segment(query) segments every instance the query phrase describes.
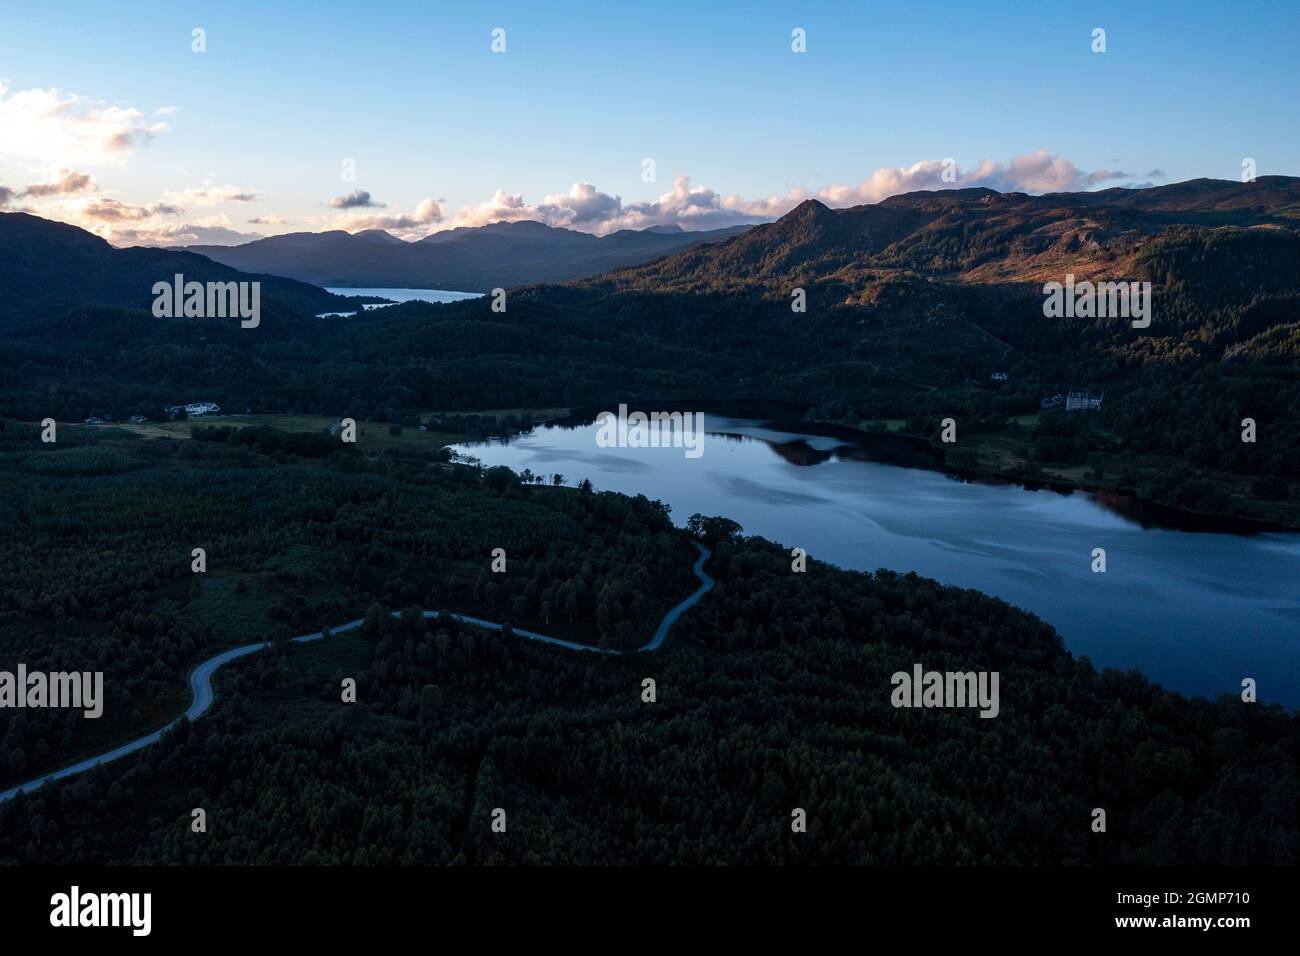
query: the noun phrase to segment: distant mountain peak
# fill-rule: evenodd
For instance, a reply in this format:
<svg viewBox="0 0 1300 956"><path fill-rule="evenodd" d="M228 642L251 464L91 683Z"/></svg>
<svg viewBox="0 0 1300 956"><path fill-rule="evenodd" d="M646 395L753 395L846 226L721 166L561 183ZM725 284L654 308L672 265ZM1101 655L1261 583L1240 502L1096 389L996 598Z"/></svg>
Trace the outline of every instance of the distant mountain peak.
<svg viewBox="0 0 1300 956"><path fill-rule="evenodd" d="M737 227L696 232L673 227L642 231L626 230L602 236L532 220L501 220L482 226L459 226L430 233L415 241L406 242L381 229L365 229L354 234L338 231L271 236L238 246L192 246L188 249L238 269L286 276L324 286L433 288L473 292L539 282L561 282L600 274L618 268L642 264L660 256L701 244L725 240L749 227Z"/></svg>
<svg viewBox="0 0 1300 956"><path fill-rule="evenodd" d="M556 228L537 220L500 220L481 227L481 231L494 232L525 233L543 234L558 231L569 231Z"/></svg>
<svg viewBox="0 0 1300 956"><path fill-rule="evenodd" d="M961 284L1040 282L1069 273L1128 275L1144 267L1139 254L1174 228L1199 229L1268 227L1300 235L1300 178L1270 175L1249 183L1203 179L1136 190L1119 188L1034 195L983 188L913 191L878 202L835 210L814 199L805 200L773 223L759 226L727 242L684 252L611 275L604 281L615 288L681 292L759 290L771 295L792 286L826 278L840 297L846 288L867 293L887 274L913 273Z"/></svg>
<svg viewBox="0 0 1300 956"><path fill-rule="evenodd" d="M362 230L352 234L354 238L375 242L391 244L402 244L404 241L382 229L376 228Z"/></svg>
<svg viewBox="0 0 1300 956"><path fill-rule="evenodd" d="M814 220L835 216L835 212L819 200L809 198L803 201L783 216L782 220Z"/></svg>

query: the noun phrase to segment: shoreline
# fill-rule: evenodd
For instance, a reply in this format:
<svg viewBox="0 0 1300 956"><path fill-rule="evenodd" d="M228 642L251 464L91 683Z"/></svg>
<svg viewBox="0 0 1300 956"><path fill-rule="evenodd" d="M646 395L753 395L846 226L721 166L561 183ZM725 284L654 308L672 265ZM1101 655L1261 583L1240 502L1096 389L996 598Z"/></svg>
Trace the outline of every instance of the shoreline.
<svg viewBox="0 0 1300 956"><path fill-rule="evenodd" d="M1057 476L1029 477L987 466L961 467L948 462L944 449L923 437L894 431L874 432L843 423L801 417L808 405L783 401L730 400L701 402L675 400L640 402L657 410L696 410L758 421L775 430L841 439L849 446L864 450L872 461L940 472L969 482L1018 485L1028 491L1047 490L1063 494L1081 492L1105 500L1109 509L1143 526L1194 532L1250 535L1265 533L1300 533L1300 522L1293 524L1221 512L1206 512L1168 504L1123 486L1070 479ZM569 409L568 414L537 423L542 426L567 426L591 422L604 407Z"/></svg>

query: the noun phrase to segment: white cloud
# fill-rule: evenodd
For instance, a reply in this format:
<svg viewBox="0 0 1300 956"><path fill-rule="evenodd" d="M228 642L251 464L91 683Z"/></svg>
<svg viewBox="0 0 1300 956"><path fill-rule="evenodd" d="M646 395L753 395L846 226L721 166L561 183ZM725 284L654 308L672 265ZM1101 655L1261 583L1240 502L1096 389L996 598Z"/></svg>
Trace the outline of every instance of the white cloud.
<svg viewBox="0 0 1300 956"><path fill-rule="evenodd" d="M554 226L604 234L621 228L642 228L658 224L677 223L687 228L704 229L753 221L761 217L744 210L729 208L718 194L707 188L690 186L689 177L678 177L670 190L654 201L625 204L620 197L604 193L589 183L575 183L567 192L548 195L539 204L527 204L520 195L498 190L492 198L478 205L465 207L445 224L449 227L475 227L499 221L535 220Z"/></svg>
<svg viewBox="0 0 1300 956"><path fill-rule="evenodd" d="M93 176L79 172L67 167L63 167L55 172L52 182L37 183L29 184L21 194L30 198L42 198L52 196L74 195L87 192L95 192L99 188Z"/></svg>
<svg viewBox="0 0 1300 956"><path fill-rule="evenodd" d="M130 204L108 197L99 197L82 204L79 208L80 217L93 223L108 223L139 222L159 216L178 214L179 209L159 203L143 206Z"/></svg>
<svg viewBox="0 0 1300 956"><path fill-rule="evenodd" d="M567 193L557 193L545 198L539 210L545 221L578 229L595 225L601 225L616 220L621 206L621 198L600 192L589 183L575 183Z"/></svg>
<svg viewBox="0 0 1300 956"><path fill-rule="evenodd" d="M171 246L200 244L219 245L235 245L263 238L261 233L239 231L225 215L214 215L186 222L176 223L163 221L151 216L145 216L130 225L117 224L111 229L96 228L91 230L101 235L113 244L120 247L133 245L156 246Z"/></svg>
<svg viewBox="0 0 1300 956"><path fill-rule="evenodd" d="M412 213L393 215L347 213L336 217L330 221L328 228L354 232L369 229L383 229L393 232L401 238L408 239L420 238L430 231L429 227L441 221L443 217L443 209L433 198L426 198L420 202Z"/></svg>
<svg viewBox="0 0 1300 956"><path fill-rule="evenodd" d="M259 198L255 192L232 185L212 186L207 184L197 187L191 187L178 191L170 191L163 194L162 202L170 206L181 209L208 208L230 202L253 202Z"/></svg>
<svg viewBox="0 0 1300 956"><path fill-rule="evenodd" d="M166 123L152 122L139 109L115 106L56 89L34 89L12 92L0 84L0 142L4 143L6 152L50 163L73 165L119 165L137 148L147 144L157 135L167 131Z"/></svg>
<svg viewBox="0 0 1300 956"><path fill-rule="evenodd" d="M1005 164L984 159L972 169L963 171L956 165L952 166L953 182L944 181L945 162L941 160L926 160L905 168L879 168L857 185L828 186L818 190L817 197L830 206L842 207L877 202L896 194L919 190L984 187L1004 192L1040 193L1085 190L1106 181L1129 177L1129 173L1098 170L1090 173L1082 171L1070 160L1043 149L1015 157Z"/></svg>
<svg viewBox="0 0 1300 956"><path fill-rule="evenodd" d="M630 202L582 181L531 204L520 194L499 190L489 199L448 216L440 200L425 198L410 212L389 212L363 189L330 200L334 215L300 217L307 227L346 230L385 229L404 239L417 239L435 229L480 225L501 221L533 220L601 235L622 229L674 224L693 231L776 219L805 200L815 197L835 208L875 202L903 192L984 186L1001 191L1038 193L1095 188L1109 182L1129 180L1134 174L1106 169L1084 171L1064 157L1040 150L999 162L985 160L966 170L952 165L946 182L944 160L925 160L906 167L876 169L857 184L826 185L814 191L802 188L755 198L723 194L679 176L656 199ZM115 243L168 244L207 242L238 242L260 237L237 230L224 215L175 223L195 211L259 200L257 192L234 185L203 185L164 192L155 203L135 204L99 192L94 178L69 166L60 166L48 182L32 183L24 189L0 187L0 207L14 208L15 200L27 199L33 213L83 226ZM249 224L275 227L290 223L285 217L267 213L245 220ZM91 117L83 101L54 93L67 109ZM21 93L6 98L0 87L0 116L27 115L9 106ZM76 121L53 120L58 135L72 136ZM93 139L87 129L75 135ZM1147 175L1164 177L1157 169Z"/></svg>
<svg viewBox="0 0 1300 956"><path fill-rule="evenodd" d="M542 219L537 207L527 205L520 194L509 194L499 189L492 198L476 206L464 207L453 220L447 223L448 227L477 226L499 221L512 221L530 219Z"/></svg>
<svg viewBox="0 0 1300 956"><path fill-rule="evenodd" d="M21 191L0 187L0 208L19 198L29 201L22 211L79 226L117 245L171 245L201 243L230 244L261 238L260 233L246 233L236 230L225 215L215 215L179 223L173 221L197 208L208 208L227 203L242 203L256 200L256 193L231 185L205 185L166 192L157 201L141 204L130 202L102 193L94 177L64 166L53 174L51 181L31 184ZM277 217L267 217L278 222L285 221Z"/></svg>
<svg viewBox="0 0 1300 956"><path fill-rule="evenodd" d="M374 200L368 191L357 189L351 193L331 198L328 203L330 207L338 209L365 208L386 208L386 204Z"/></svg>
<svg viewBox="0 0 1300 956"><path fill-rule="evenodd" d="M724 197L710 188L691 186L689 177L679 176L674 179L670 190L653 201L633 203L625 208L618 228L645 228L655 225L675 224L693 230L720 228L779 216L808 196L800 190L783 197L772 196L766 199L747 201L733 195Z"/></svg>
<svg viewBox="0 0 1300 956"><path fill-rule="evenodd" d="M951 182L944 180L944 160L927 160L902 168L880 167L858 184L825 186L814 192L802 188L751 200L738 195L723 195L708 187L692 186L689 177L675 177L670 189L654 200L624 203L620 197L604 193L589 183L575 183L568 192L551 195L536 204L526 203L521 195L498 190L492 198L476 206L466 206L442 227L478 226L498 221L535 220L551 225L605 234L619 229L674 224L690 230L710 229L777 218L811 197L837 208L875 202L909 191L978 187L1034 193L1082 190L1132 175L1110 170L1083 171L1068 159L1040 149L1002 163L986 160L965 171L953 164Z"/></svg>

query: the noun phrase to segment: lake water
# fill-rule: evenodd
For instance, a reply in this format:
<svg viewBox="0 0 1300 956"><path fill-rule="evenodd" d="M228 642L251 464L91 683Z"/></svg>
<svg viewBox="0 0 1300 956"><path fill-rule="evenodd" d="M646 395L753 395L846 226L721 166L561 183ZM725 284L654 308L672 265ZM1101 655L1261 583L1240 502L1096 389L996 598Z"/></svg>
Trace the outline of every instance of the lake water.
<svg viewBox="0 0 1300 956"><path fill-rule="evenodd" d="M335 287L325 289L330 293L347 296L371 296L389 299L396 303L412 301L422 301L434 303L447 303L482 297L482 293L469 293L443 290L396 288L358 288ZM329 312L317 317L343 316L352 315L356 313ZM388 303L365 304L364 309L384 308Z"/></svg>
<svg viewBox="0 0 1300 956"><path fill-rule="evenodd" d="M1173 690L1213 697L1221 693L1240 694L1242 678L1255 678L1261 701L1300 707L1300 535L1207 533L1141 526L1090 494L1027 490L1015 484L964 483L941 472L872 462L839 439L774 430L757 421L707 415L703 455L689 460L681 448L600 448L596 442L597 425L540 427L513 440L459 445L455 450L489 464L564 476L567 485L589 478L597 489L644 495L668 503L679 526L693 513L729 516L751 533L806 551L811 556L849 569L913 571L944 583L979 589L1037 614L1058 629L1073 654L1090 656L1095 665L1138 670ZM1093 548L1106 549L1107 573L1091 572Z"/></svg>

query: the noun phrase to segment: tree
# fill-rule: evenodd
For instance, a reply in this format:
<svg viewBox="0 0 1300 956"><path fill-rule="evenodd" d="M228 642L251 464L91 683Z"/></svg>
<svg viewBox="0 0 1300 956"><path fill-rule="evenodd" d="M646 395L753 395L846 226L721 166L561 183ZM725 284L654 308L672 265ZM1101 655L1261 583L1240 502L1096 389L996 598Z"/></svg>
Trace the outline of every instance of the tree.
<svg viewBox="0 0 1300 956"><path fill-rule="evenodd" d="M733 520L722 516L707 517L697 513L688 518L687 527L691 534L701 539L707 544L713 545L725 541L731 541L737 538L743 530L742 526Z"/></svg>
<svg viewBox="0 0 1300 956"><path fill-rule="evenodd" d="M374 603L367 609L363 626L363 636L368 640L375 641L381 636L384 614L383 609L378 603Z"/></svg>
<svg viewBox="0 0 1300 956"><path fill-rule="evenodd" d="M435 685L430 684L424 686L421 692L419 706L419 721L424 724L429 724L435 722L443 705L442 691Z"/></svg>
<svg viewBox="0 0 1300 956"><path fill-rule="evenodd" d="M501 491L518 484L519 478L511 469L505 466L494 466L486 470L484 474L485 481L490 489Z"/></svg>

